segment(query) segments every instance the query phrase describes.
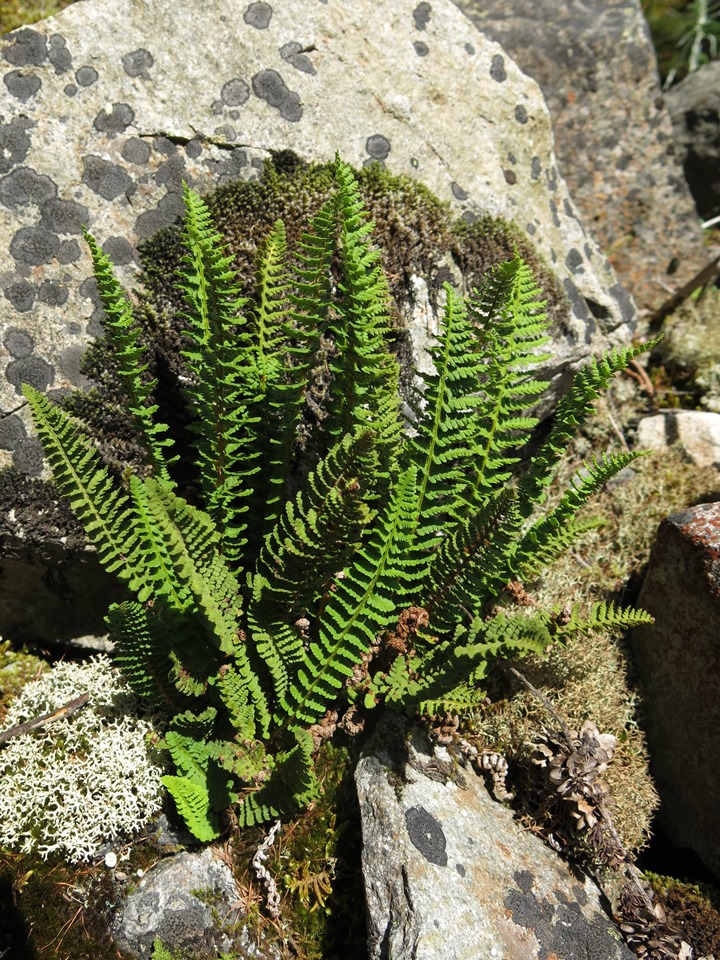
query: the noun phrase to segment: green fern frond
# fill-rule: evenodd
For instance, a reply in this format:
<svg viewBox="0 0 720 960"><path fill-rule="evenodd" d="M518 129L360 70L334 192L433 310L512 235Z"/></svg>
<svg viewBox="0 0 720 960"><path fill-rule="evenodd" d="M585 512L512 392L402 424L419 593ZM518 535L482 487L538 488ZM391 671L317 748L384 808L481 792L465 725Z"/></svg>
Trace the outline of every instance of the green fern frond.
<svg viewBox="0 0 720 960"><path fill-rule="evenodd" d="M207 843L218 837L220 833L217 814L211 809L208 790L205 784L185 777L166 775L162 777L162 782L175 802L178 812L192 833L200 842Z"/></svg>
<svg viewBox="0 0 720 960"><path fill-rule="evenodd" d="M530 436L537 423L536 418L527 416L527 410L547 387L547 382L532 379L528 372L549 356L542 351L548 342L547 329L548 323L532 272L527 264L517 255L513 260L497 266L489 273L482 290L468 301L468 315L477 324L478 338L476 349L482 356L483 366L480 400L473 415L478 425L478 450L474 471L474 486L479 495L484 496L498 489L511 478L510 468L519 461L518 451Z"/></svg>
<svg viewBox="0 0 720 960"><path fill-rule="evenodd" d="M374 224L366 220L358 184L350 168L336 157L335 174L338 187L336 197L339 226L338 246L341 274L334 311L329 312L327 329L334 345L334 355L328 364L333 377L325 428L332 444L359 428L372 428L376 434L380 463L377 476L379 492L396 472L397 457L402 429L398 393L399 367L387 348L390 325L388 310L389 291L380 263L380 254L368 244Z"/></svg>
<svg viewBox="0 0 720 960"><path fill-rule="evenodd" d="M178 700L177 691L169 679L171 641L169 636L163 633L159 636L153 631L146 607L134 601L126 601L111 606L105 619L109 630L109 638L115 647L114 661L135 693L144 698L175 709Z"/></svg>
<svg viewBox="0 0 720 960"><path fill-rule="evenodd" d="M238 385L246 372L248 338L242 313L246 301L239 296L240 285L220 236L214 231L209 211L202 199L185 185L184 196L186 211L183 234L184 254L177 284L187 307L182 317L187 325L187 334L190 344L183 354L192 374L192 382L185 387L194 418L195 450L206 509L221 530L228 554L239 555L245 529L243 515L247 508L242 502L239 478L243 476L243 444L246 440L247 415L244 406L238 402Z"/></svg>
<svg viewBox="0 0 720 960"><path fill-rule="evenodd" d="M421 560L408 560L406 545L416 523L416 469L410 466L401 476L395 487L393 499L376 526L375 532L368 544L357 550L357 559L334 585L321 618L317 640L312 640L287 694L280 702L282 713L278 722L283 722L283 715L292 721L312 723L321 717L329 704L336 699L345 679L350 676L357 661L372 643L379 632L397 619L400 611L411 605L412 583Z"/></svg>
<svg viewBox="0 0 720 960"><path fill-rule="evenodd" d="M654 619L646 610L632 608L621 608L611 602L602 601L595 604L589 613L583 617L579 616L578 606L573 608L569 619L556 617L554 622L555 632L557 636L562 638L577 633L585 634L600 630L604 632L611 632L631 629L637 626L653 624Z"/></svg>
<svg viewBox="0 0 720 960"><path fill-rule="evenodd" d="M313 739L307 731L295 729L292 732L296 743L289 751L278 755L275 767L267 783L246 797L236 806L239 827L253 826L276 819L308 804L320 795L320 786L314 772L312 760Z"/></svg>
<svg viewBox="0 0 720 960"><path fill-rule="evenodd" d="M127 398L128 408L140 432L148 459L158 475L171 484L167 466L174 460L168 460L165 451L174 443L167 434L168 426L154 419L159 407L148 402L157 381L145 378L148 367L146 350L140 341L139 330L134 318L132 305L114 276L113 265L93 236L83 229L83 233L91 254L94 274L104 311L103 326L118 363L117 371Z"/></svg>
<svg viewBox="0 0 720 960"><path fill-rule="evenodd" d="M556 507L550 512L536 521L524 535L517 552L517 567L527 575L537 572L555 557L569 548L581 534L598 526L598 521L579 522L574 518L577 511L613 477L644 453L640 452L621 452L613 454L603 454L601 461L595 457L571 478L570 486Z"/></svg>
<svg viewBox="0 0 720 960"><path fill-rule="evenodd" d="M580 369L574 378L571 388L559 401L552 430L520 480L519 495L524 505L525 516L529 516L534 505L544 500L546 490L555 475L557 467L578 429L592 413L595 401L606 388L611 378L626 367L638 356L651 349L660 340L656 339L636 346L620 347L615 348L599 359L594 359Z"/></svg>

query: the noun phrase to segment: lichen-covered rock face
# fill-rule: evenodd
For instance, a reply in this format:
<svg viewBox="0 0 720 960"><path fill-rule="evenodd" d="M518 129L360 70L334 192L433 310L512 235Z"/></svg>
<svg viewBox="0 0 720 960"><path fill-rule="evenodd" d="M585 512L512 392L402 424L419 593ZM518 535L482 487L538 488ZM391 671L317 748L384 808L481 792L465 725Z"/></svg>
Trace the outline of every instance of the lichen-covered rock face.
<svg viewBox="0 0 720 960"><path fill-rule="evenodd" d="M88 0L49 20L6 36L0 45L6 91L0 121L0 284L5 303L0 345L0 408L14 416L3 432L0 465L9 463L34 476L41 470L40 450L19 407L18 392L22 381L51 391L86 385L78 361L90 337L98 332L99 307L80 230L86 224L120 267L121 279L130 286L137 270L137 245L179 215L182 179L203 193L234 178L254 178L271 150L291 149L303 160L330 161L337 151L356 168L377 160L391 172L418 178L468 222L485 213L501 216L527 232L558 275L571 304L570 321L556 343L563 361L574 363L611 338L626 339L634 308L596 247L586 235L553 159L551 124L539 89L496 44L481 36L449 0L345 3L341 0L246 3L237 17L219 0L198 5L187 0L163 0L139 6L130 0Z"/></svg>
<svg viewBox="0 0 720 960"><path fill-rule="evenodd" d="M671 122L660 87L653 46L639 0L455 0L481 31L500 44L541 87L552 116L558 165L590 233L610 257L622 283L632 292L639 309L656 310L668 297L668 291L682 287L708 260L697 215L675 147Z"/></svg>
<svg viewBox="0 0 720 960"><path fill-rule="evenodd" d="M402 731L386 723L376 738L374 749L359 762L356 773L363 834L363 868L368 914L368 942L370 959L403 960L414 955L429 960L505 957L509 960L539 960L550 957L586 957L590 960L628 960L632 957L600 907L598 891L589 880L580 881L552 850L514 821L512 811L492 800L481 780L472 770L457 771L452 759L439 748L433 750L417 730L405 748Z"/></svg>

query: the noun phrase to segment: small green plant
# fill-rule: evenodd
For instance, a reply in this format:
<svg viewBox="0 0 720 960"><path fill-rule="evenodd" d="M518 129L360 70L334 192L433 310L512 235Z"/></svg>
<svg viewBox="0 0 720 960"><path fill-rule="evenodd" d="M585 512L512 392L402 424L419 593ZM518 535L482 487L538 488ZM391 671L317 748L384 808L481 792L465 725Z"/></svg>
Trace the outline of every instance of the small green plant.
<svg viewBox="0 0 720 960"><path fill-rule="evenodd" d="M720 3L716 0L643 0L643 8L651 30L661 72L664 76L663 89L668 89L675 81L697 70L705 63L717 59L720 34Z"/></svg>
<svg viewBox="0 0 720 960"><path fill-rule="evenodd" d="M162 779L188 826L201 841L219 835L219 813L234 803L240 826L266 822L312 800L318 792L310 730L330 709L378 707L430 714L467 710L483 697L481 685L494 660L540 652L574 633L648 623L648 614L598 603L584 619L575 611L532 613L513 609L508 584L535 573L594 523L576 519L577 508L636 455L622 452L588 464L552 510L541 508L567 443L608 381L645 347L618 348L582 369L558 407L553 429L530 464L513 480L522 449L538 422L526 412L547 387L530 373L543 356L547 323L530 270L518 256L490 273L483 289L464 303L449 286L431 374L405 423L398 391L398 364L388 349L387 289L353 174L339 159L335 168L337 190L312 219L289 268L283 223L277 222L259 253L255 299L241 300L234 270L201 199L186 188L185 255L178 283L185 300L186 367L179 379L190 422L190 442L172 436L159 415L133 310L96 241L87 236L127 402L147 454L146 470L115 477L72 417L28 385L23 388L57 484L78 515L106 568L124 581L134 598L112 607L107 618L119 665L135 691L166 708L173 718L160 745L169 751L177 772ZM177 465L185 466L191 449L197 482L179 489Z"/></svg>

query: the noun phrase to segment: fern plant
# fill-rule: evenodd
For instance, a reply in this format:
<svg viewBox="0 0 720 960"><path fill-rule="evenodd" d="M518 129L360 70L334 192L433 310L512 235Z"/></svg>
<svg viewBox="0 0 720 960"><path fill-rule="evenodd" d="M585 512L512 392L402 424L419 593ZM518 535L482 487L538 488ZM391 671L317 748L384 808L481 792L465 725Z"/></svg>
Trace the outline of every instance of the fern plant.
<svg viewBox="0 0 720 960"><path fill-rule="evenodd" d="M388 349L387 288L351 169L337 159L335 195L314 216L290 267L282 222L275 226L258 254L256 297L242 299L232 265L201 198L185 189L184 260L178 282L186 303L183 389L190 421L190 438L172 437L155 405L143 347L130 302L113 278L110 262L92 237L88 239L122 383L147 456L145 471L114 476L79 423L30 386L23 388L59 490L69 499L105 567L126 583L131 598L112 607L106 616L118 664L136 692L165 707L171 718L162 742L176 769L163 779L189 829L202 841L219 835L221 812L234 803L240 826L266 822L310 801L317 795L310 728L330 710L352 703L360 710L382 705L427 715L468 710L482 698L482 683L497 658L525 656L580 632L648 623L648 614L598 603L588 616L525 612L501 603L507 583L534 574L593 524L576 518L578 507L637 454L615 454L588 464L553 509L542 508L565 447L603 388L643 347L618 348L581 370L557 411L555 425L531 463L516 476L521 449L537 424L527 412L547 386L531 374L543 357L547 323L530 270L518 256L491 272L483 289L464 302L449 286L433 365L408 424L401 415L397 363ZM198 483L180 491L173 466L191 450Z"/></svg>

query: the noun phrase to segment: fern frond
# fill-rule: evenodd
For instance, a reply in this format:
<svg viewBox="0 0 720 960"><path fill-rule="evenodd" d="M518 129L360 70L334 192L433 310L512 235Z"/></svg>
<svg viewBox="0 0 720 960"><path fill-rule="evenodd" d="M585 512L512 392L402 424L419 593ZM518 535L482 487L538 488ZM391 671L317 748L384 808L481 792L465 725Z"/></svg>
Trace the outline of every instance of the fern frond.
<svg viewBox="0 0 720 960"><path fill-rule="evenodd" d="M186 211L183 234L184 255L177 285L183 296L186 308L182 316L187 325L187 334L190 344L183 354L193 376L192 382L185 387L194 418L195 449L205 507L222 531L227 553L237 557L242 546L245 527L243 515L247 508L238 492L238 477L243 475L243 443L248 419L244 406L238 402L238 383L245 372L247 337L242 311L246 301L239 297L240 285L220 236L213 229L209 211L202 199L185 185L184 196Z"/></svg>
<svg viewBox="0 0 720 960"><path fill-rule="evenodd" d="M517 552L517 568L523 570L526 576L536 572L551 560L570 547L584 531L598 527L599 521L575 521L575 513L613 477L639 457L645 455L641 452L621 452L613 454L603 454L601 461L594 456L591 463L585 464L583 469L572 477L567 491L554 509L536 521L524 535Z"/></svg>
<svg viewBox="0 0 720 960"><path fill-rule="evenodd" d="M415 424L415 435L406 442L407 454L418 470L418 526L415 537L419 549L431 550L438 546L438 533L444 529L448 521L455 522L458 518L458 505L466 505L469 472L481 452L477 444L474 412L480 402L478 387L483 370L482 362L475 349L475 335L462 302L451 287L445 284L446 301L437 346L430 350L436 373L424 375L425 385L421 410Z"/></svg>
<svg viewBox="0 0 720 960"><path fill-rule="evenodd" d="M521 478L519 486L519 496L524 506L524 515L529 517L535 505L545 500L545 492L555 475L557 467L578 429L587 419L593 410L595 401L606 388L611 378L626 367L635 358L653 347L659 340L655 339L641 345L615 348L601 358L592 360L578 371L569 390L560 400L556 411L553 428Z"/></svg>
<svg viewBox="0 0 720 960"><path fill-rule="evenodd" d="M407 541L415 527L416 470L411 466L402 474L395 487L393 499L376 525L375 532L368 544L357 551L357 558L331 591L320 622L318 638L311 642L303 662L299 665L286 697L280 701L279 724L285 719L313 724L324 713L329 703L336 699L345 679L350 676L357 661L374 640L377 634L397 618L400 612L412 603L411 587L421 561L407 558Z"/></svg>
<svg viewBox="0 0 720 960"><path fill-rule="evenodd" d="M633 608L621 608L611 602L602 601L595 604L586 616L581 617L577 606L573 607L569 621L564 618L555 620L555 634L561 638L577 633L585 634L600 630L604 632L627 630L642 625L648 625L654 623L654 618L645 610Z"/></svg>
<svg viewBox="0 0 720 960"><path fill-rule="evenodd" d="M145 554L137 532L137 515L129 498L116 485L95 449L63 410L26 383L22 388L29 405L36 431L51 468L56 485L82 524L86 534L97 549L99 560L106 570L128 584L131 591L143 602L153 595L153 585L149 580Z"/></svg>
<svg viewBox="0 0 720 960"><path fill-rule="evenodd" d="M542 351L548 342L547 330L548 322L531 269L517 254L514 259L495 267L489 274L481 291L468 300L468 314L478 327L478 350L483 356L480 401L474 413L478 426L478 451L473 480L475 489L481 497L498 489L510 479L512 466L519 461L518 451L530 436L537 423L536 418L527 416L527 410L547 387L547 382L532 379L529 371L549 356Z"/></svg>
<svg viewBox="0 0 720 960"><path fill-rule="evenodd" d="M158 475L168 483L172 483L167 467L174 459L169 461L164 451L174 443L168 435L168 426L153 419L159 407L148 402L157 381L145 378L148 367L146 351L140 340L140 333L134 318L132 305L114 275L112 263L92 235L83 228L83 233L91 254L94 275L103 307L104 315L103 326L118 363L118 372L128 403L128 408L140 433L148 460Z"/></svg>
<svg viewBox="0 0 720 960"><path fill-rule="evenodd" d="M333 380L324 427L332 443L360 428L372 428L376 434L380 463L377 475L378 490L387 489L390 476L397 473L397 456L402 433L398 391L399 369L387 346L390 324L388 312L389 291L380 263L380 253L369 245L369 240L374 224L366 220L357 182L350 168L336 157L335 174L338 185L336 198L339 221L338 245L341 275L334 312L330 312L327 328L334 344L334 354L329 363Z"/></svg>
<svg viewBox="0 0 720 960"><path fill-rule="evenodd" d="M205 784L185 777L166 775L162 777L162 782L172 797L176 805L178 812L194 836L202 843L207 843L219 836L220 832L217 814L211 809L208 790Z"/></svg>
<svg viewBox="0 0 720 960"><path fill-rule="evenodd" d="M275 768L266 784L242 800L236 807L239 827L253 826L276 819L308 804L319 796L320 786L314 772L312 761L313 739L307 731L294 729L295 746L288 751L277 756Z"/></svg>
<svg viewBox="0 0 720 960"><path fill-rule="evenodd" d="M170 654L172 639L169 635L160 635L152 629L152 624L145 607L133 600L111 605L105 619L109 630L109 638L115 647L114 661L133 691L143 698L160 702L171 708L176 708L178 699L177 691L169 680Z"/></svg>

